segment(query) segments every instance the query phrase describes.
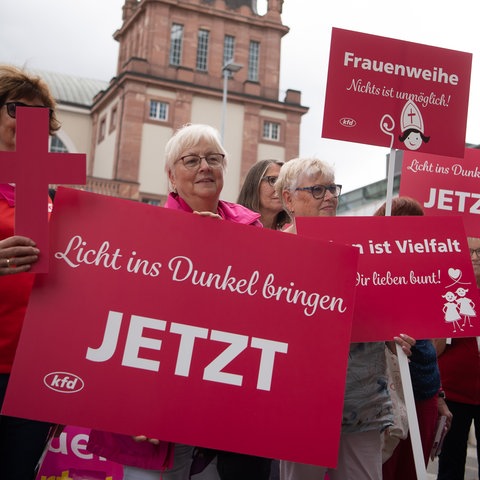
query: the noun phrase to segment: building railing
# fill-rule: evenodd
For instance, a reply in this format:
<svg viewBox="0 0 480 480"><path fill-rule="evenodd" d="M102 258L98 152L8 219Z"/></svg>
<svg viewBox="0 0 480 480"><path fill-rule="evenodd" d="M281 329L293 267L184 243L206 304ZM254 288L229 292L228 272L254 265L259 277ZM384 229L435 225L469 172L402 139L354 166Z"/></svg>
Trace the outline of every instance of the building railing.
<svg viewBox="0 0 480 480"><path fill-rule="evenodd" d="M133 200L139 200L138 182L129 182L92 177L88 177L86 186L84 189L91 192L114 197L125 198Z"/></svg>

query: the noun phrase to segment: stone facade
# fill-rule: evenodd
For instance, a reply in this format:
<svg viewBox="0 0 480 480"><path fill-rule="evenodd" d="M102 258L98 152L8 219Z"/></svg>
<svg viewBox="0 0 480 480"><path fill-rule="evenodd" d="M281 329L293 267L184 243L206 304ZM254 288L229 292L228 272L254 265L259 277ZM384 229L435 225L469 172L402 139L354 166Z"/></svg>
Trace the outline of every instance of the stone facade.
<svg viewBox="0 0 480 480"><path fill-rule="evenodd" d="M252 164L264 158L290 159L298 156L301 117L309 110L301 102L301 93L289 89L283 101L279 100L281 39L289 30L281 21L282 0L269 0L266 15L256 14L256 1L201 0L126 0L123 7L123 23L113 36L119 43L117 74L106 89L96 96L92 109L92 154L88 172L90 189L97 192L101 183L117 185L114 191L132 199L161 204L168 192L166 176L163 170L163 151L165 143L175 130L186 123L207 123L220 130L223 121L225 126L224 144L230 158L222 198L234 202L246 173ZM228 77L224 94L225 41L227 36L234 39L234 62L243 67ZM172 40L175 27L180 31L181 47L177 58L172 61ZM159 102L168 112L164 119L152 118L151 102ZM200 34L208 37L204 63L199 67ZM264 134L265 122L275 127L274 139ZM252 44L258 51L258 60L252 59ZM223 102L226 97L226 111L223 115Z"/></svg>

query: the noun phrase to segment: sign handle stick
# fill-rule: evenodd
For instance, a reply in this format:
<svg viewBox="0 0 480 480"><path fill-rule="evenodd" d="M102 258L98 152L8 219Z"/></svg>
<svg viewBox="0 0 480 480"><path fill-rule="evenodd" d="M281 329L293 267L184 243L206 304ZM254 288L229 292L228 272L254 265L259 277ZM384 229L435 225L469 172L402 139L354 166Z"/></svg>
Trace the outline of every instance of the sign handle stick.
<svg viewBox="0 0 480 480"><path fill-rule="evenodd" d="M396 350L399 364L408 422L410 439L412 444L412 448L417 476L417 480L426 480L426 469L423 456L423 452L417 417L408 361L407 357L399 345L396 343ZM393 185L396 155L397 151L394 149L390 150L387 179L386 208L385 216L391 216L391 211L393 192Z"/></svg>
<svg viewBox="0 0 480 480"><path fill-rule="evenodd" d="M395 162L396 150L392 148L390 152L388 164L387 181L386 204L386 208L385 215L390 217L391 213L392 200L393 192L393 187L395 166Z"/></svg>
<svg viewBox="0 0 480 480"><path fill-rule="evenodd" d="M399 345L396 343L396 350L398 359L407 414L409 429L409 434L411 442L417 476L417 480L427 480L426 468L423 455L423 452L416 411L408 361L407 357Z"/></svg>

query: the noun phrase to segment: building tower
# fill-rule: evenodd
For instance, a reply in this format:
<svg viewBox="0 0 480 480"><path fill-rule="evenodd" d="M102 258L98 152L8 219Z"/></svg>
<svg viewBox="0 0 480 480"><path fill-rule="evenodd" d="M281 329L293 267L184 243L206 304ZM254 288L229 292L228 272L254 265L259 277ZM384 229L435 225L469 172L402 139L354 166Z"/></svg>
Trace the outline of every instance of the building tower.
<svg viewBox="0 0 480 480"><path fill-rule="evenodd" d="M176 129L186 123L207 123L220 130L225 125L224 143L229 159L222 199L235 201L245 175L254 162L267 158L286 160L298 156L301 117L309 110L301 104L301 92L287 89L284 101L279 101L281 39L289 30L281 21L282 0L269 0L266 14L258 15L255 0L124 0L122 26L113 34L119 45L117 73L107 88L95 97L92 109L93 129L91 155L88 167L88 188L92 191L161 205L168 192L168 180L164 172L163 148ZM227 70L231 62L242 67L234 73Z"/></svg>

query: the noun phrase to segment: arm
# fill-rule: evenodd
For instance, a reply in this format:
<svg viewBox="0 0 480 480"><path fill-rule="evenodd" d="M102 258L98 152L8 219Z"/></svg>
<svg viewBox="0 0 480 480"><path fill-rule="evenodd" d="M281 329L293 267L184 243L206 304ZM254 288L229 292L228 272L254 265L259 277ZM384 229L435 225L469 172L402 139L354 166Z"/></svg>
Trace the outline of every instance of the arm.
<svg viewBox="0 0 480 480"><path fill-rule="evenodd" d="M435 347L437 353L437 357L441 355L445 351L446 345L446 339L433 339L432 341Z"/></svg>

